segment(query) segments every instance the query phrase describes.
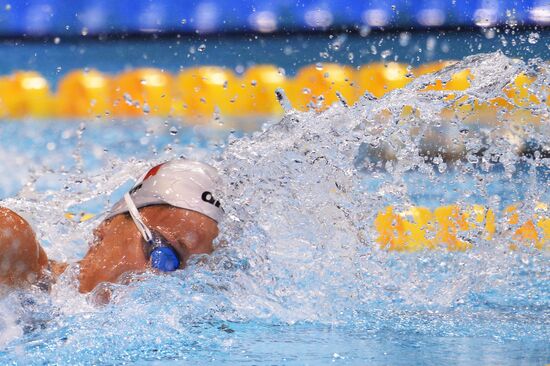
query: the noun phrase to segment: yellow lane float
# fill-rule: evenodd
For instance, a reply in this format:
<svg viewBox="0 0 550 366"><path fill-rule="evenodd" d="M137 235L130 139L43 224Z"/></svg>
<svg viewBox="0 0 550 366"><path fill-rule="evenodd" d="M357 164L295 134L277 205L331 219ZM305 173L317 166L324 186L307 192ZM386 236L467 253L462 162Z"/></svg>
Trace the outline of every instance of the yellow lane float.
<svg viewBox="0 0 550 366"><path fill-rule="evenodd" d="M529 92L529 88L531 84L535 81L535 78L528 76L523 73L521 73L514 79L513 83L506 87L504 91L507 97L511 99L515 105L523 107L528 107L529 105L536 104L540 103L540 101L536 96Z"/></svg>
<svg viewBox="0 0 550 366"><path fill-rule="evenodd" d="M415 68L413 72L415 77L419 77L420 76L437 72L448 66L450 66L456 63L458 61L437 61L439 62L434 62L421 65L419 67Z"/></svg>
<svg viewBox="0 0 550 366"><path fill-rule="evenodd" d="M466 123L488 122L493 123L498 120L497 116L498 110L498 101L481 102L477 100L470 100L469 96L464 96L457 98L454 93L448 93L444 99L449 101L453 101L452 107L444 109L441 114L444 119L449 119L457 118ZM463 91L469 88L474 77L471 73L470 69L465 69L453 74L447 80L437 79L432 83L426 86L422 91Z"/></svg>
<svg viewBox="0 0 550 366"><path fill-rule="evenodd" d="M327 63L307 66L299 70L288 91L289 98L294 108L303 111L311 109L322 110L327 108L332 104L340 102L337 92L341 95L348 105L356 102L358 94L358 87L355 83L356 76L355 70L350 67Z"/></svg>
<svg viewBox="0 0 550 366"><path fill-rule="evenodd" d="M537 205L531 218L524 222L520 222L517 206L510 206L503 211L503 217L498 220L493 210L479 205L462 208L457 205L442 206L433 210L423 207L413 207L403 212L395 212L394 208L390 206L379 212L374 221L374 227L377 233L377 242L381 249L393 251L412 251L436 249L445 249L451 251L463 251L472 247L472 243L478 240L492 240L496 232L502 233L509 232L509 249L517 249L521 245L531 246L539 250L550 249L550 211L548 205L542 203ZM507 235L499 235L499 240Z"/></svg>
<svg viewBox="0 0 550 366"><path fill-rule="evenodd" d="M374 63L361 66L358 72L358 81L361 93L366 91L376 97L380 98L389 91L403 87L413 80L413 76L409 71L407 65L401 64L394 62L390 62L388 63Z"/></svg>
<svg viewBox="0 0 550 366"><path fill-rule="evenodd" d="M466 90L471 86L470 81L473 77L471 73L470 69L464 69L452 75L450 79L446 80L436 79L435 82L425 87L424 91L459 91Z"/></svg>
<svg viewBox="0 0 550 366"><path fill-rule="evenodd" d="M96 70L82 71L72 71L61 79L55 97L51 95L47 80L38 73L31 71L20 71L8 76L0 77L0 118L50 118L54 117L71 118L86 118L105 114L117 117L170 116L191 117L196 120L211 120L216 114L230 116L279 115L283 112L275 96L275 89L283 88L295 109L303 111L311 109L319 111L327 108L332 104L344 101L351 106L366 91L379 98L391 90L404 87L415 77L439 71L455 62L442 61L422 65L413 70L406 65L394 62L366 64L356 70L348 66L329 63L311 65L300 69L295 78L287 78L282 70L272 65L259 65L250 67L241 77L237 77L231 70L219 67L205 66L183 70L175 76L158 69L144 68L127 71L118 75L108 76ZM546 116L533 109L533 105L540 110L541 102L550 107L550 87L541 85L533 75L518 74L502 91L502 95L492 100L481 102L467 95L458 96L458 91L467 91L474 77L468 68L445 77L441 76L422 88L419 92L441 91L451 106L442 111L442 117L448 119L457 118L465 122L487 122L492 124L504 120L540 124ZM404 117L412 115L412 111L404 111Z"/></svg>
<svg viewBox="0 0 550 366"><path fill-rule="evenodd" d="M224 68L205 66L184 70L177 75L175 85L177 97L174 108L176 114L203 119L211 119L215 113L227 115L234 115L243 114L243 110L238 107L246 105L246 101L240 97L244 94L241 81L230 71Z"/></svg>
<svg viewBox="0 0 550 366"><path fill-rule="evenodd" d="M73 118L98 116L109 112L112 108L110 93L111 89L110 84L110 78L96 70L83 71L75 70L66 75L59 84L57 95L57 111L59 116Z"/></svg>
<svg viewBox="0 0 550 366"><path fill-rule="evenodd" d="M283 109L277 99L275 93L276 89L281 88L286 91L290 85L285 76L283 70L271 65L259 65L248 68L242 77L242 83L244 90L243 97L243 101L246 105L246 109L252 113L263 115L279 115L283 113Z"/></svg>
<svg viewBox="0 0 550 366"><path fill-rule="evenodd" d="M46 79L37 72L29 71L18 71L11 75L0 78L0 115L3 117L21 118L26 117L47 118L53 114L54 102L52 95L50 93L49 85Z"/></svg>
<svg viewBox="0 0 550 366"><path fill-rule="evenodd" d="M530 89L536 80L535 77L525 75L524 73L521 73L503 90L508 99L498 98L494 101L496 106L506 110L506 118L510 119L522 124L540 124L542 120L540 116L535 115L528 109L534 105L539 105L541 101ZM546 106L550 108L550 86L546 85L543 89L545 96L541 96L546 99Z"/></svg>
<svg viewBox="0 0 550 366"><path fill-rule="evenodd" d="M173 80L170 74L158 69L150 68L143 68L125 72L114 78L112 86L112 111L115 116L128 117L134 117L147 115L156 116L167 116L171 113L173 94Z"/></svg>
<svg viewBox="0 0 550 366"><path fill-rule="evenodd" d="M508 86L503 89L504 96L492 99L488 101L484 102L465 96L456 99L455 95L451 93L444 98L447 100L454 100L452 107L446 109L442 112L442 116L447 119L455 117L467 123L487 122L492 124L502 120L511 120L517 123L539 124L541 120L540 116L534 115L528 108L533 105L537 105L541 102L534 94L529 91L529 86L534 82L536 78L527 76L522 73L517 76ZM463 91L469 88L474 77L468 68L452 75L450 80L443 81L438 79L433 83L427 86L423 91Z"/></svg>
<svg viewBox="0 0 550 366"><path fill-rule="evenodd" d="M68 220L80 223L83 222L93 219L96 215L89 213L81 213L77 214L70 212L65 212L64 217Z"/></svg>

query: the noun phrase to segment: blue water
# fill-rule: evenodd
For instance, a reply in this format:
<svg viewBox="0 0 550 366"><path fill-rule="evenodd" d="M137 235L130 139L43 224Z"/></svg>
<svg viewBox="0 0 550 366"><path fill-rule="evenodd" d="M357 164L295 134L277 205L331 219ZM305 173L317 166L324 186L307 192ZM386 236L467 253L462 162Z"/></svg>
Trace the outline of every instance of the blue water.
<svg viewBox="0 0 550 366"><path fill-rule="evenodd" d="M251 64L273 64L284 69L287 75L293 76L300 67L321 62L333 62L353 66L382 61L397 61L415 66L439 60L458 60L467 55L500 50L509 57L520 58L526 61L539 57L546 60L550 57L550 51L547 46L548 29L504 30L481 30L468 32L457 31L393 32L373 33L361 35L356 33L295 35L291 36L277 35L232 36L228 37L214 35L186 36L170 39L136 40L104 40L61 38L57 45L53 39L44 41L6 40L0 43L0 52L11 55L0 60L0 74L10 74L17 70L35 70L43 74L54 87L62 76L74 69L94 68L107 73L118 73L131 67L156 67L176 74L180 69L203 65L216 65L226 67L240 74ZM531 33L539 34L539 38L533 44L528 40ZM201 45L206 48L201 52L197 50Z"/></svg>

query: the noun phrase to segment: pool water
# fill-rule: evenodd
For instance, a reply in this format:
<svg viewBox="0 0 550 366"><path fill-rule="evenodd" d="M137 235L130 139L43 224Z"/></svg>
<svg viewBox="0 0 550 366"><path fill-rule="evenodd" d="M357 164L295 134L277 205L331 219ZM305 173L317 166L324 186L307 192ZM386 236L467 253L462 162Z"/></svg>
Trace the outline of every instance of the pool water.
<svg viewBox="0 0 550 366"><path fill-rule="evenodd" d="M540 57L547 61L549 53L547 41L549 30L539 28L513 29L491 29L476 31L459 31L447 30L368 32L321 33L289 35L283 34L231 35L184 35L174 38L152 36L148 39L105 39L61 37L57 39L35 40L5 40L0 43L0 52L11 56L0 59L0 75L10 74L18 70L35 70L45 76L55 88L60 78L73 69L94 68L106 73L115 74L129 68L153 67L176 73L182 69L202 65L214 65L226 67L240 74L250 65L261 64L273 64L284 69L287 75L293 76L299 68L319 62L331 62L354 66L383 61L395 61L415 66L441 60L458 60L468 55L479 53L501 51L509 57L519 58L526 61Z"/></svg>
<svg viewBox="0 0 550 366"><path fill-rule="evenodd" d="M473 245L469 251L450 252L444 249L403 252L380 250L373 225L376 215L390 205L402 210L411 205L484 204L499 212L512 203L519 204L522 219L533 216L536 204L550 203L549 158L540 152L527 155L516 152L516 140L504 138L510 130L536 146L548 146L548 106L544 102L529 108L543 119L539 127L512 127L512 121L479 127L479 132L453 134L464 151L456 158L427 157L418 127L436 131L445 123L434 118L445 105L440 96L417 93L425 78L376 101L365 97L354 107L334 106L322 113L290 111L283 119L252 134L232 133L215 127L174 126L173 121L143 120L103 124L96 121L55 123L21 121L3 124L0 133L0 158L7 173L0 177L1 204L13 208L31 222L51 258L73 262L81 258L103 213L149 165L181 155L211 163L219 169L225 182L219 193L227 214L213 255L194 257L186 269L169 275L131 274L129 284L109 284L114 296L108 305L98 305L95 293L80 295L73 279L78 268L70 267L48 295L36 290L12 292L0 300L0 364L115 364L134 362L141 364L357 364L542 365L550 361L550 279L548 243L542 251L525 244L512 251L513 232L501 216L493 239L480 234L463 238ZM541 61L517 62L500 53L469 57L456 67L469 67L480 74L468 92L479 98L492 97L514 73L536 69L542 79L549 77L548 65ZM403 123L399 112L404 104L416 106L423 112ZM371 151L390 141L395 159L384 160ZM382 133L375 115L387 108L392 114ZM65 212L97 214L86 222L64 218ZM459 119L448 130L475 130Z"/></svg>

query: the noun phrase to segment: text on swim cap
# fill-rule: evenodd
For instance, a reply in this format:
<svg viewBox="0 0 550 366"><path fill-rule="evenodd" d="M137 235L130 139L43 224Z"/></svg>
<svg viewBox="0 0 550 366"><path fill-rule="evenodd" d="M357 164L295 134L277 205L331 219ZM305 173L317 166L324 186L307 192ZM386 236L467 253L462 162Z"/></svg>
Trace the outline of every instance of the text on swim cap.
<svg viewBox="0 0 550 366"><path fill-rule="evenodd" d="M220 206L220 202L214 198L211 192L207 191L204 191L202 195L202 200L215 206L219 208Z"/></svg>
<svg viewBox="0 0 550 366"><path fill-rule="evenodd" d="M130 195L132 195L142 187L143 183L139 183L139 184L132 188L129 192Z"/></svg>

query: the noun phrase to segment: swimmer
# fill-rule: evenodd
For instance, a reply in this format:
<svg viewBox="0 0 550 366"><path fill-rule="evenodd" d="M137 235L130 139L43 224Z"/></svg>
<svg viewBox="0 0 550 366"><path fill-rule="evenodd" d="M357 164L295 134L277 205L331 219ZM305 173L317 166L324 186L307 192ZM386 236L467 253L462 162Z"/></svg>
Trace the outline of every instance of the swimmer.
<svg viewBox="0 0 550 366"><path fill-rule="evenodd" d="M79 270L79 292L86 293L91 291L99 284L105 282L115 283L124 273L144 271L151 268L161 272L169 272L183 267L190 256L196 254L210 254L213 250L213 240L218 236L218 223L223 215L223 210L212 194L219 181L216 169L203 163L181 159L167 162L154 167L148 171L120 201L115 204L106 217L94 231L94 240L84 258L78 262ZM69 265L49 260L46 253L37 240L33 230L27 221L9 209L0 207L0 287L19 288L37 284L48 287Z"/></svg>

